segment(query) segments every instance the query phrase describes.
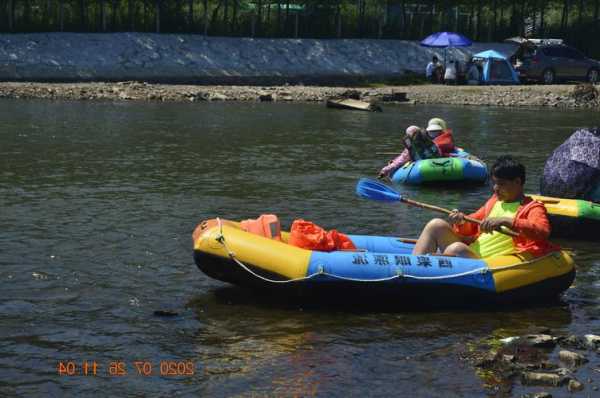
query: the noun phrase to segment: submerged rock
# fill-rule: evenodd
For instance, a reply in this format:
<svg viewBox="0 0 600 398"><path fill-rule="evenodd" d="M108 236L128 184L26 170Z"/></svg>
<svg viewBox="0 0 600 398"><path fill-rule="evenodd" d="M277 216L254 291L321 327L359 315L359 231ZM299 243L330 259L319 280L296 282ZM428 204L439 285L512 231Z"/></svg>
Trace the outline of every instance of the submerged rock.
<svg viewBox="0 0 600 398"><path fill-rule="evenodd" d="M546 392L537 392L539 393L525 394L520 397L522 398L552 398L552 396L550 393Z"/></svg>
<svg viewBox="0 0 600 398"><path fill-rule="evenodd" d="M526 343L532 346L537 347L554 347L556 344L556 338L550 335L546 334L537 334L535 335L528 335L524 337Z"/></svg>
<svg viewBox="0 0 600 398"><path fill-rule="evenodd" d="M536 347L553 347L556 345L557 339L551 335L545 334L530 334L530 335L510 337L499 340L505 344L510 344L514 343L517 344L521 344Z"/></svg>
<svg viewBox="0 0 600 398"><path fill-rule="evenodd" d="M552 373L532 372L523 372L521 375L522 379L522 383L526 385L537 385L554 386L556 387L562 384L562 378L557 374Z"/></svg>
<svg viewBox="0 0 600 398"><path fill-rule="evenodd" d="M588 348L595 349L596 349L600 348L600 336L591 334L586 334L584 337L585 342Z"/></svg>
<svg viewBox="0 0 600 398"><path fill-rule="evenodd" d="M574 379L570 379L568 383L568 389L570 392L574 392L581 391L584 389L584 385L580 382Z"/></svg>
<svg viewBox="0 0 600 398"><path fill-rule="evenodd" d="M563 347L566 347L578 349L582 349L586 348L586 345L584 341L579 337L575 335L570 335L566 337L560 337L558 340L558 344Z"/></svg>
<svg viewBox="0 0 600 398"><path fill-rule="evenodd" d="M588 361L583 355L570 351L565 350L561 350L559 353L559 359L563 362L568 364L572 366L578 366Z"/></svg>

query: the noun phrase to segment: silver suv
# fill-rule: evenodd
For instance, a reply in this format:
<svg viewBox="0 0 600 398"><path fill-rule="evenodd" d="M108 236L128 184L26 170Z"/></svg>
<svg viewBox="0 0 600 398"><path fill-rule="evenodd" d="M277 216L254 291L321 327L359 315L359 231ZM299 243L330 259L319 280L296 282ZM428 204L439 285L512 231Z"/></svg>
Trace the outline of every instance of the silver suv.
<svg viewBox="0 0 600 398"><path fill-rule="evenodd" d="M569 46L565 45L561 39L526 39L521 42L518 50L513 59L514 67L522 81L531 80L540 81L546 84L551 84L561 80L584 80L594 83L600 82L600 62L586 57L579 51Z"/></svg>

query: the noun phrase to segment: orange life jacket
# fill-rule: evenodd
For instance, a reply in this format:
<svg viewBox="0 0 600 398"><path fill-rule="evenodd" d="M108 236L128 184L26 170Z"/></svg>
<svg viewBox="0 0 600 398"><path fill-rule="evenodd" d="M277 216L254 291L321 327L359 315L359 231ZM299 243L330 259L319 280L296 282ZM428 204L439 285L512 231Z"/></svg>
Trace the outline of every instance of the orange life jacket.
<svg viewBox="0 0 600 398"><path fill-rule="evenodd" d="M252 219L244 220L240 222L241 229L247 232L255 234L276 240L281 241L281 230L280 223L277 216L272 214L263 214L256 219Z"/></svg>
<svg viewBox="0 0 600 398"><path fill-rule="evenodd" d="M302 219L298 219L293 222L290 231L289 244L306 249L322 251L347 250L356 250L355 246L348 236L335 230L326 231L319 226L311 222Z"/></svg>
<svg viewBox="0 0 600 398"><path fill-rule="evenodd" d="M451 129L445 129L442 133L433 139L434 144L436 145L439 151L442 155L447 157L452 152L455 150L455 146Z"/></svg>
<svg viewBox="0 0 600 398"><path fill-rule="evenodd" d="M519 233L519 236L512 238L517 252L528 252L537 257L547 254L554 251L560 250L559 246L552 243L547 240L550 236L551 228L547 215L547 211L543 203L526 196L522 203L517 210L511 229ZM481 233L478 224L466 222L463 225L453 225L454 231L465 238L468 243L475 241ZM479 220L483 220L487 218L498 199L495 193L482 207L470 216Z"/></svg>

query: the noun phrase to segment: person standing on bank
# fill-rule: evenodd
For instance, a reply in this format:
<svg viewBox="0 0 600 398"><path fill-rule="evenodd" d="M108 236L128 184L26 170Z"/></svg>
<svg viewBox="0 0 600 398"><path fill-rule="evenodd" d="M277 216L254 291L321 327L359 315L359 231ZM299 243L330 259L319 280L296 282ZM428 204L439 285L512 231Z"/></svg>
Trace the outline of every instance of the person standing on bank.
<svg viewBox="0 0 600 398"><path fill-rule="evenodd" d="M455 209L449 216L448 221L437 218L428 222L417 241L413 250L414 255L433 254L439 252L444 255L471 258L481 258L527 252L535 256L541 256L560 248L548 241L551 229L546 209L542 203L524 195L525 167L509 156L501 156L491 168L491 178L493 182L493 196L478 210L469 216L482 221L481 225L464 221L464 214ZM497 232L500 228L508 228L518 233L516 238Z"/></svg>
<svg viewBox="0 0 600 398"><path fill-rule="evenodd" d="M466 80L467 78L467 84L470 85L479 85L481 80L479 66L477 62L472 60L470 64L470 66L468 70Z"/></svg>
<svg viewBox="0 0 600 398"><path fill-rule="evenodd" d="M446 67L444 75L444 82L447 84L456 84L457 76L457 69L454 60L450 60L450 62Z"/></svg>
<svg viewBox="0 0 600 398"><path fill-rule="evenodd" d="M432 61L427 64L426 69L426 77L429 82L434 83L438 82L438 74L439 62L438 57L434 55L432 58Z"/></svg>

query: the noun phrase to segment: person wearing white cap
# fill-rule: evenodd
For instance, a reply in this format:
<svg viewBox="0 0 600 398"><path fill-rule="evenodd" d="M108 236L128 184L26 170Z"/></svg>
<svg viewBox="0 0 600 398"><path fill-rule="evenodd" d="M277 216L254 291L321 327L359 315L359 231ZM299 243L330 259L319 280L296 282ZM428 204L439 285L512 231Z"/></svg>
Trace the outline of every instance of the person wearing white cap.
<svg viewBox="0 0 600 398"><path fill-rule="evenodd" d="M453 137L452 130L447 127L447 123L441 118L436 117L428 120L428 126L426 129L428 135L434 142L438 148L442 156L445 157L449 156L449 154L455 150L455 146Z"/></svg>
<svg viewBox="0 0 600 398"><path fill-rule="evenodd" d="M443 128L441 129L444 130L448 129L446 122L443 119L437 117L430 119L428 122L428 127L432 125L437 125Z"/></svg>

